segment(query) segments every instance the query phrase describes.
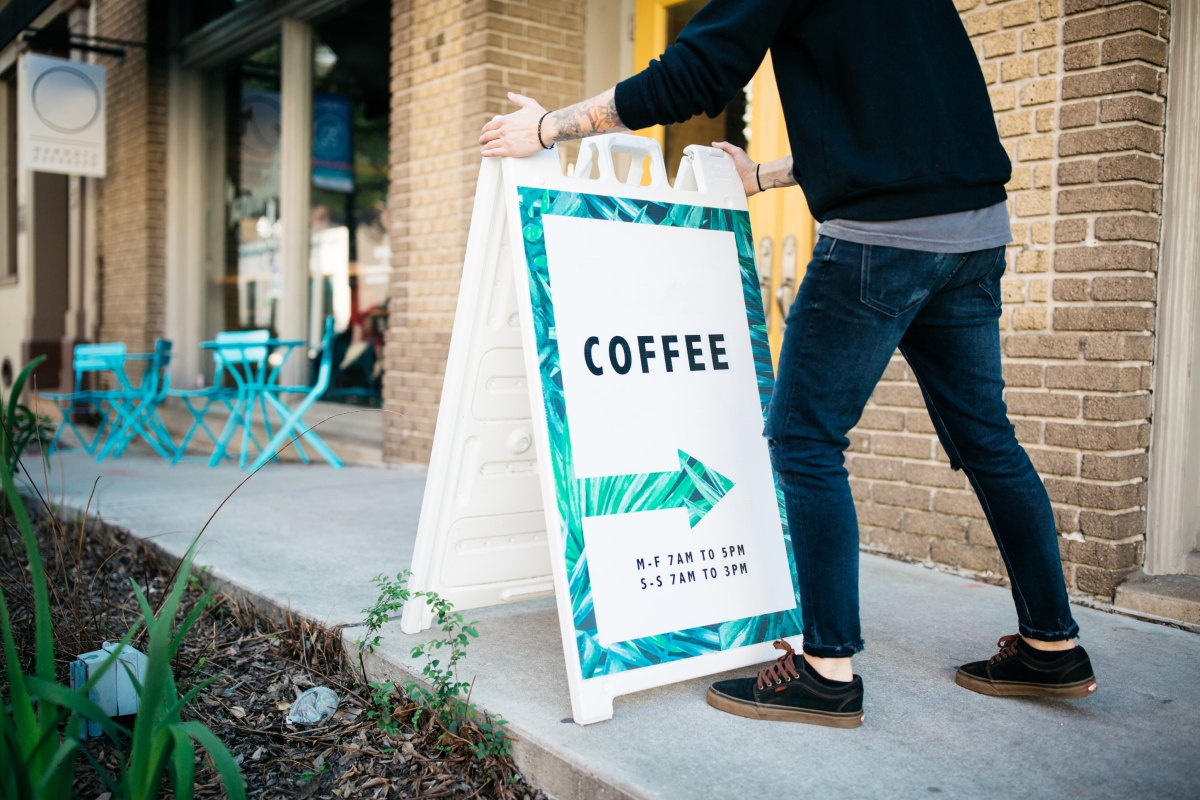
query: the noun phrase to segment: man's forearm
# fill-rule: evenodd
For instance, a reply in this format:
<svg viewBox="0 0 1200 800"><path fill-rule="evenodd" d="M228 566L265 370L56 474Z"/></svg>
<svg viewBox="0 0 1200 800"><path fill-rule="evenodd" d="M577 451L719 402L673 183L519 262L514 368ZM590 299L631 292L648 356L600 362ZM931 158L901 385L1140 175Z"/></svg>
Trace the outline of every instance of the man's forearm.
<svg viewBox="0 0 1200 800"><path fill-rule="evenodd" d="M595 97L549 114L544 120L542 135L546 144L557 142L574 140L597 134L630 131L621 122L616 109L615 96L615 87Z"/></svg>
<svg viewBox="0 0 1200 800"><path fill-rule="evenodd" d="M763 190L774 188L780 188L799 185L794 175L794 161L791 155L774 161L761 164L758 170L757 179Z"/></svg>

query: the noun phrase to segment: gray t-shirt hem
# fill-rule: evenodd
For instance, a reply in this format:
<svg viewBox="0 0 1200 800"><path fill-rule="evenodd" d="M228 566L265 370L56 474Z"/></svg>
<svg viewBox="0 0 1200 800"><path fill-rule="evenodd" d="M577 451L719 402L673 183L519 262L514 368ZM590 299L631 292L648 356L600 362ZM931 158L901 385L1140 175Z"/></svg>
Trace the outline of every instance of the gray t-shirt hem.
<svg viewBox="0 0 1200 800"><path fill-rule="evenodd" d="M866 245L882 246L938 253L964 253L1004 246L1012 241L1010 224L1006 204L1002 202L987 208L927 217L887 221L828 220L819 227L820 235Z"/></svg>

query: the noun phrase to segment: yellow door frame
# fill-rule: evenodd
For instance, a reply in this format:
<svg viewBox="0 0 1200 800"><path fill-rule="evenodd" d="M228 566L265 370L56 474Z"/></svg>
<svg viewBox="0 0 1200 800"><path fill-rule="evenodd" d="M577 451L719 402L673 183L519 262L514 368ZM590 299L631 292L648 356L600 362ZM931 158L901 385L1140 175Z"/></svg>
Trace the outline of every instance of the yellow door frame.
<svg viewBox="0 0 1200 800"><path fill-rule="evenodd" d="M668 9L672 6L682 4L688 0L636 0L634 29L633 68L635 74L643 70L666 49L668 32ZM661 147L665 148L665 130L663 126L657 125L639 132L640 135L656 139Z"/></svg>
<svg viewBox="0 0 1200 800"><path fill-rule="evenodd" d="M800 187L789 187L757 194L749 199L751 226L755 236L756 258L765 252L763 245L765 239L770 241L771 277L769 291L764 293L769 338L776 361L782 341L784 314L802 279L814 245L814 222ZM747 154L757 163L764 163L790 155L791 149L769 52L751 83L750 121L751 133Z"/></svg>
<svg viewBox="0 0 1200 800"><path fill-rule="evenodd" d="M777 360L783 332L783 309L794 295L810 259L814 243L814 223L801 190L797 186L756 195L749 200L751 226L754 233L757 260L769 251L771 279L764 296L769 337L773 355ZM769 53L751 83L749 156L759 164L783 157L791 152ZM667 48L668 9L687 0L636 0L633 63L634 73L642 71ZM665 148L665 128L654 126L638 133L656 140ZM795 274L788 285L784 285L785 243ZM764 240L770 240L770 248L763 248Z"/></svg>

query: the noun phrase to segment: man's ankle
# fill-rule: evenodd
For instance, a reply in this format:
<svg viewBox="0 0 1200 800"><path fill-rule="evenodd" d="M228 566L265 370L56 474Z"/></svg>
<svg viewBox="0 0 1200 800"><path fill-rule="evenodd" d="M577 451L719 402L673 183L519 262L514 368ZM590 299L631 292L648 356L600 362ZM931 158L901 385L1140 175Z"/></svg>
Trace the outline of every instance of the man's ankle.
<svg viewBox="0 0 1200 800"><path fill-rule="evenodd" d="M805 659L820 676L833 681L847 682L853 680L852 658L824 658L812 656L806 652L802 654Z"/></svg>
<svg viewBox="0 0 1200 800"><path fill-rule="evenodd" d="M1024 642L1034 649L1045 651L1066 651L1072 649L1076 646L1075 641L1072 639L1057 641L1045 641L1032 639L1023 635L1021 637Z"/></svg>

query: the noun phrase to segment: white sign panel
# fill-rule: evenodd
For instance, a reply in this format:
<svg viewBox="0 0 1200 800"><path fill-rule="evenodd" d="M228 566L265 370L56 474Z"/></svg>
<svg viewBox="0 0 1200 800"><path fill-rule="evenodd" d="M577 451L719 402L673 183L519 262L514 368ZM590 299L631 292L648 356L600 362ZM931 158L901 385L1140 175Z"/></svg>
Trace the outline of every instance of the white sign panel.
<svg viewBox="0 0 1200 800"><path fill-rule="evenodd" d="M611 718L614 696L772 659L774 638L799 637L801 629L793 559L781 502L761 429L774 380L744 192L724 153L704 147L689 147L675 187L668 186L657 141L615 134L584 141L576 175L589 175L595 161L600 180L563 176L555 153L482 164L412 571L412 588L436 592L463 608L556 594L574 720L583 724ZM403 630L415 632L429 625L428 606L416 602L404 610ZM612 152L633 154L635 166L626 184L613 176ZM652 165L650 186L640 186L643 157Z"/></svg>
<svg viewBox="0 0 1200 800"><path fill-rule="evenodd" d="M23 168L36 171L98 177L105 176L106 119L105 68L81 62L31 54L21 56L18 79L19 111L19 145Z"/></svg>
<svg viewBox="0 0 1200 800"><path fill-rule="evenodd" d="M759 392L734 232L548 215L543 219L575 478L678 471L681 450L734 484L693 528L683 505L623 514L585 516L582 527L595 603L598 645L608 645L793 608L795 603L762 423Z"/></svg>

